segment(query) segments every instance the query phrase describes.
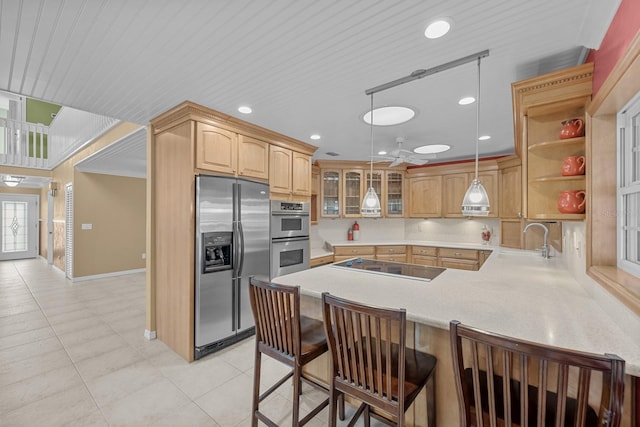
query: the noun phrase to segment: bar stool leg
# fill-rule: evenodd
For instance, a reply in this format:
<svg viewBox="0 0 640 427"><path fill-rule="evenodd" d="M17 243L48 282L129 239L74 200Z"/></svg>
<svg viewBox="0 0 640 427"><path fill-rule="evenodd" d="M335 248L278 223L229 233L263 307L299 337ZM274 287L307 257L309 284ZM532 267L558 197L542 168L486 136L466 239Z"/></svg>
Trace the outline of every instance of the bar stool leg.
<svg viewBox="0 0 640 427"><path fill-rule="evenodd" d="M336 417L338 410L338 401L341 394L335 389L335 385L332 378L330 386L330 397L329 420L329 427L336 427L337 423Z"/></svg>
<svg viewBox="0 0 640 427"><path fill-rule="evenodd" d="M301 390L301 367L296 363L294 367L294 372L292 381L293 383L293 400L292 423L292 427L297 427L299 424L299 406Z"/></svg>
<svg viewBox="0 0 640 427"><path fill-rule="evenodd" d="M252 427L257 427L258 423L257 413L259 405L260 393L260 385L261 363L261 352L257 349L258 344L256 342L256 348L254 364L254 382L253 393L252 414L251 423Z"/></svg>
<svg viewBox="0 0 640 427"><path fill-rule="evenodd" d="M436 374L437 373L433 372L430 379L427 382L425 386L426 391L427 407L427 427L435 427L436 417L435 393L436 379Z"/></svg>

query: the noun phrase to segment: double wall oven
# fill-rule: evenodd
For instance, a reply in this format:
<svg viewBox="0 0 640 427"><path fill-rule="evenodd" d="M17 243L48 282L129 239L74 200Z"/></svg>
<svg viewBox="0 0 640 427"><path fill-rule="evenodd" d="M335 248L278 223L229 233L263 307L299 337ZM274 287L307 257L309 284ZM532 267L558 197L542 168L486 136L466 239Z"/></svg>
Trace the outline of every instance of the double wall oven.
<svg viewBox="0 0 640 427"><path fill-rule="evenodd" d="M310 252L309 232L310 222L309 214L310 210L309 203L305 202L281 201L271 200L271 221L270 225L271 241L271 278L307 269L309 268Z"/></svg>

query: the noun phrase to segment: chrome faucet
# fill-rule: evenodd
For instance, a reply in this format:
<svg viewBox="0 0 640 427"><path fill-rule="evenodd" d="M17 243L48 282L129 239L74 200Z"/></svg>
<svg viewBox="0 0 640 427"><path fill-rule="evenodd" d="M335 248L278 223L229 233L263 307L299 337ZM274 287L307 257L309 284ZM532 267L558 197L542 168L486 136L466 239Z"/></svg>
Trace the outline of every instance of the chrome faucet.
<svg viewBox="0 0 640 427"><path fill-rule="evenodd" d="M549 249L547 241L548 233L548 227L541 223L530 223L524 228L523 233L526 233L528 229L532 226L539 226L543 228L544 232L543 245L541 249L541 253L543 258L548 259L549 257Z"/></svg>

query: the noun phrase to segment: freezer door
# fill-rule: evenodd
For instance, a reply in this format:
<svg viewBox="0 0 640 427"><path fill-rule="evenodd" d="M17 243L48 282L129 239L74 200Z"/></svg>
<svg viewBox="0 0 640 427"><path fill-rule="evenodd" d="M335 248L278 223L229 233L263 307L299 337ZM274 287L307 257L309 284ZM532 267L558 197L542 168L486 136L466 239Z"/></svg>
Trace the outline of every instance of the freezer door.
<svg viewBox="0 0 640 427"><path fill-rule="evenodd" d="M254 326L253 318L250 305L248 282L250 276L256 275L268 279L270 262L269 249L270 243L269 228L270 218L269 189L268 185L249 181L239 180L239 197L240 201L239 215L240 223L239 227L241 248L241 258L238 264L239 287L238 292L240 296L237 309L240 315L238 331Z"/></svg>
<svg viewBox="0 0 640 427"><path fill-rule="evenodd" d="M203 250L202 237L203 233L216 232L233 232L233 189L234 179L223 178L201 175L196 178L196 253L194 270L195 274L195 344L197 348L234 335L234 291L233 270L228 270L203 274Z"/></svg>
<svg viewBox="0 0 640 427"><path fill-rule="evenodd" d="M232 303L234 290L233 285L232 270L228 270L219 272L204 274L200 275L200 279L196 290L195 325L195 343L196 347L200 347L222 339L226 338L235 334L233 320L234 308Z"/></svg>

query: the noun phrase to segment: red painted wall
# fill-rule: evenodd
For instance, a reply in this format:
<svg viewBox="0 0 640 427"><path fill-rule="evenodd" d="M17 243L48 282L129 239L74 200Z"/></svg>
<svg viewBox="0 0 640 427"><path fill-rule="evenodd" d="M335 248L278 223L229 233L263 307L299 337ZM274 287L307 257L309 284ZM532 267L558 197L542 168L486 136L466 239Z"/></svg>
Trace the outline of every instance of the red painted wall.
<svg viewBox="0 0 640 427"><path fill-rule="evenodd" d="M616 64L640 29L640 0L622 0L618 10L598 50L591 50L585 62L594 62L593 87L594 97Z"/></svg>

